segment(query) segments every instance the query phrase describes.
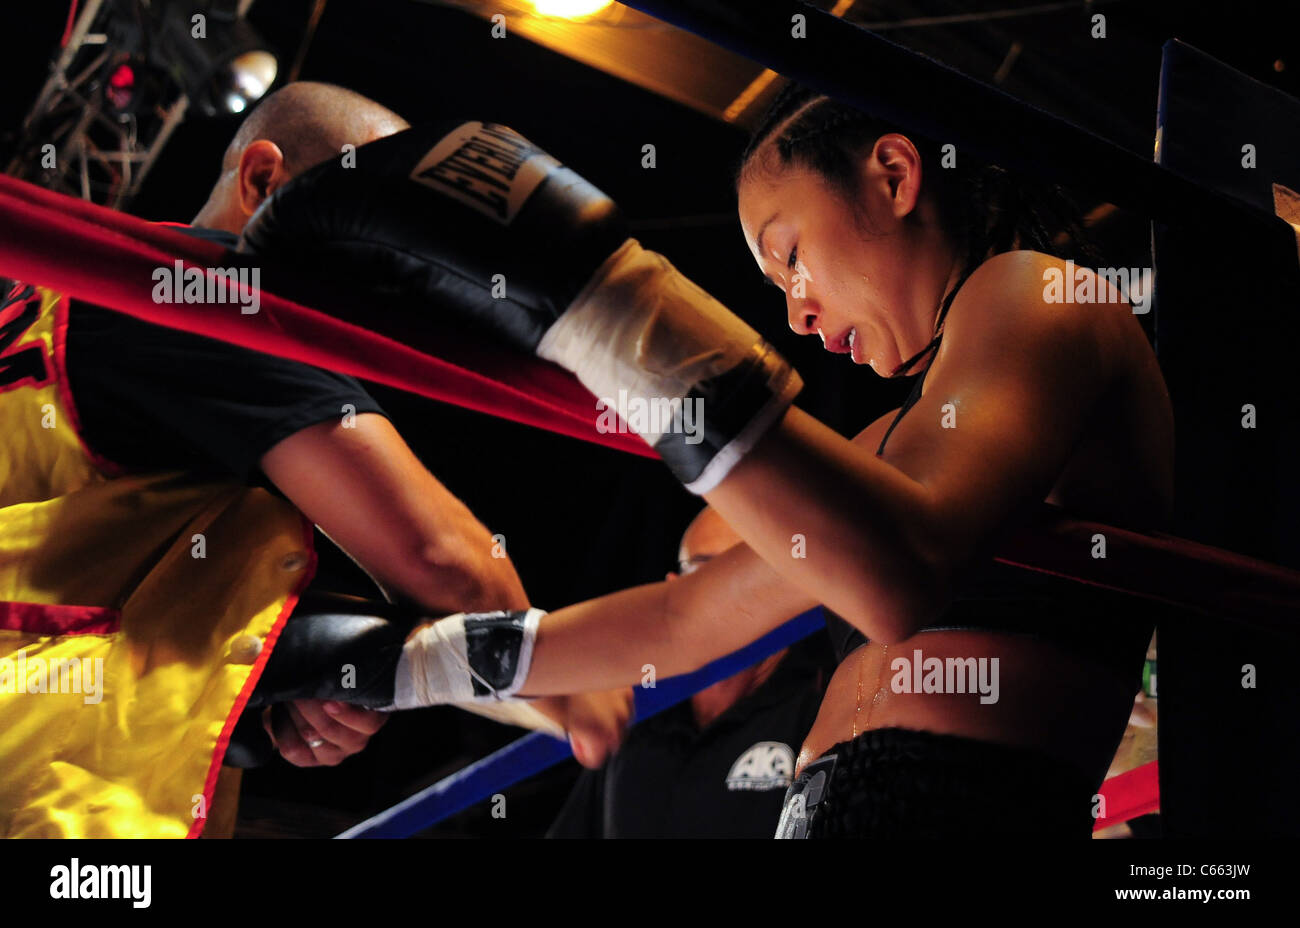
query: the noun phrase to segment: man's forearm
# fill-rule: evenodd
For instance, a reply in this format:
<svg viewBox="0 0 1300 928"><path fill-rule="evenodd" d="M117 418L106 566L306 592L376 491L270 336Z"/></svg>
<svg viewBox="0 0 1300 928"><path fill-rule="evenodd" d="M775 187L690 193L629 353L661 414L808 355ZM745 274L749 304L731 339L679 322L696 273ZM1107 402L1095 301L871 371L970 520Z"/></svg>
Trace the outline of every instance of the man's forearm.
<svg viewBox="0 0 1300 928"><path fill-rule="evenodd" d="M400 564L385 565L378 580L391 597L411 603L432 617L459 612L480 612L529 608L528 598L512 562L486 529L459 501L443 504L441 528L436 539Z"/></svg>

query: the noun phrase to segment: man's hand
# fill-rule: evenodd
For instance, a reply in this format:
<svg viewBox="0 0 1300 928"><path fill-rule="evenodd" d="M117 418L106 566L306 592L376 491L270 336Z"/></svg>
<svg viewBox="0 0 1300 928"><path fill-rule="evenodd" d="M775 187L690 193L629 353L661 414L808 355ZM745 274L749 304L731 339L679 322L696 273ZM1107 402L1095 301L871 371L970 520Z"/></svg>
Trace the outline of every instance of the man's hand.
<svg viewBox="0 0 1300 928"><path fill-rule="evenodd" d="M263 714L263 725L276 748L286 761L300 767L335 766L347 757L363 750L371 737L388 719L387 713L364 709L339 702L310 699L304 699L269 707Z"/></svg>
<svg viewBox="0 0 1300 928"><path fill-rule="evenodd" d="M620 747L634 713L633 690L628 687L605 691L540 698L530 704L562 725L568 733L575 758L585 767L597 769Z"/></svg>

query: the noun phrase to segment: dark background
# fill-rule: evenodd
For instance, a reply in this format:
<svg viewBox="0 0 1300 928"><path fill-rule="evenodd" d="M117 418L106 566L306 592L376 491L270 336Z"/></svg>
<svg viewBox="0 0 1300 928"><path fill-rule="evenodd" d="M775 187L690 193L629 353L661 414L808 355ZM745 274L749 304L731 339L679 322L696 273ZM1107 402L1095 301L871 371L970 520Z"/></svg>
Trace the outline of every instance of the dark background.
<svg viewBox="0 0 1300 928"><path fill-rule="evenodd" d="M910 384L885 382L821 351L819 341L795 338L785 325L783 300L761 282L739 232L731 179L746 133L517 37L495 42L484 19L462 10L408 0L330 0L299 76L345 85L381 101L413 122L451 115L502 121L549 149L619 201L646 246L665 252L683 271L756 326L794 363L809 384L799 403L841 432L853 432L899 404ZM535 604L549 609L662 576L674 563L679 534L699 506L656 463L377 388L375 392L426 464L495 532L500 532ZM1201 4L1171 1L1105 3L1109 39L1087 39L1085 6L1024 17L890 30L887 36L988 81L1015 40L1024 47L1003 88L1149 156L1152 147L1161 43L1178 36L1250 75L1296 94L1300 63L1295 26L1273 2ZM246 774L242 817L247 834L330 835L514 739L516 733L449 709L433 709L397 715L364 753L335 769L300 771L281 763ZM152 220L189 220L203 203L239 117L206 120L193 115L175 133L130 211ZM10 5L0 19L6 49L0 128L16 127L40 88L67 15L64 3ZM507 791L508 816L496 821L480 806L435 829L439 835L528 835L543 831L577 769L572 764ZM260 0L249 19L280 53L282 72L299 48L310 7L308 0ZM1114 265L1148 266L1150 227L1142 217L1119 214L1098 230ZM1015 2L859 3L854 17L876 21L1015 7ZM1295 564L1295 554L1274 543L1274 527L1260 525L1260 555ZM656 144L658 168L641 168L641 145ZM1184 525L1184 533L1214 542L1213 531Z"/></svg>

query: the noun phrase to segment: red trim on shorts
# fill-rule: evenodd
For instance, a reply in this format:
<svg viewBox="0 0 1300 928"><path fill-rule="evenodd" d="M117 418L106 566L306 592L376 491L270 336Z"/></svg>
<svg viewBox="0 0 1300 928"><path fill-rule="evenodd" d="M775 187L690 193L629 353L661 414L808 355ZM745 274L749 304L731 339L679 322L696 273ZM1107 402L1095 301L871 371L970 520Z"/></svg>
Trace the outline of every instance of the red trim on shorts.
<svg viewBox="0 0 1300 928"><path fill-rule="evenodd" d="M264 639L262 649L243 688L237 697L218 738L203 789L204 807L210 810L220 769L234 729L246 705L258 683L282 630L304 591L315 575L318 558L314 548L313 524L304 517L300 517L304 545L309 559L301 577L286 600L273 626ZM197 838L201 836L207 822L207 816L196 819L188 834L187 838Z"/></svg>
<svg viewBox="0 0 1300 928"><path fill-rule="evenodd" d="M0 630L18 631L45 636L94 635L110 635L119 632L121 623L121 615L118 609L104 607L17 602L0 602Z"/></svg>

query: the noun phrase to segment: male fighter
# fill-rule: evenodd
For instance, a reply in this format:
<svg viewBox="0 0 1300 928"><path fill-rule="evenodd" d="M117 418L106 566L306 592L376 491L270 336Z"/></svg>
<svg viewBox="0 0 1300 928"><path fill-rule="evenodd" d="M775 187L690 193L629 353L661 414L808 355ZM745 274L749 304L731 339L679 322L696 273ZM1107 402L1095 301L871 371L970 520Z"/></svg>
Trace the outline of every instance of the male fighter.
<svg viewBox="0 0 1300 928"><path fill-rule="evenodd" d="M6 477L0 488L0 583L6 589L1 653L29 668L76 661L103 684L97 701L42 686L0 687L7 787L0 791L0 832L13 835L159 835L199 833L209 815L230 817L230 804L211 810L220 761L255 670L267 670L254 706L317 692L311 677L324 672L340 686L335 700L300 698L276 711L271 731L282 756L298 765L334 764L362 749L385 716L355 705L390 701L366 682L348 685L348 666L374 647L400 647L405 628L351 619L356 604L327 597L328 582L309 583L315 562L310 523L334 541L411 617L467 609L527 608L526 597L510 560L493 556L490 533L415 457L373 399L351 378L150 324L19 284L9 291L1 319L7 336L0 399L0 456ZM219 179L188 233L231 244L267 197L310 166L407 127L397 114L342 87L302 82L269 95L246 119L224 156ZM631 705L623 692L539 701L509 717L538 728L561 723L595 764L616 744Z"/></svg>

